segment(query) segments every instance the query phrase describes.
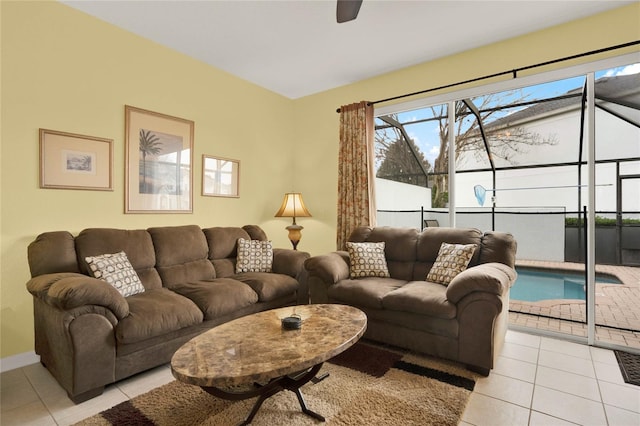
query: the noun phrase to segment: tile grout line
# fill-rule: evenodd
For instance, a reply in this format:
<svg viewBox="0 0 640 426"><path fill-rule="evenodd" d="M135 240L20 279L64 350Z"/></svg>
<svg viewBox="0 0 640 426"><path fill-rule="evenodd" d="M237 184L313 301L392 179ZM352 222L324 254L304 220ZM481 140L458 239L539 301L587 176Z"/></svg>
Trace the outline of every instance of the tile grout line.
<svg viewBox="0 0 640 426"><path fill-rule="evenodd" d="M36 388L36 387L32 381L26 373L25 368L26 367L21 367L20 369L26 380L29 384L37 396L39 401L45 409L47 412L52 421L57 425L59 425L59 424L54 415L51 409L45 402L41 395Z"/></svg>
<svg viewBox="0 0 640 426"><path fill-rule="evenodd" d="M596 376L596 384L598 389L598 393L600 398L600 402L602 406L602 408L607 426L610 423L608 417L607 411L604 402L604 400L601 387L600 380L598 377L595 362L593 359L593 355L590 350L589 352L591 357L592 366L594 371L594 375Z"/></svg>

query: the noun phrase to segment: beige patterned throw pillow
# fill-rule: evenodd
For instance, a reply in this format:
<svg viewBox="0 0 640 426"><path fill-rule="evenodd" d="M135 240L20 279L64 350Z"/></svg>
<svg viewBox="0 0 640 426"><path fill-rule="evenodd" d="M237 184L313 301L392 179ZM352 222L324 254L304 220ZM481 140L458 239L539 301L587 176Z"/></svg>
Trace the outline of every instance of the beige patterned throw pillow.
<svg viewBox="0 0 640 426"><path fill-rule="evenodd" d="M133 268L127 257L126 253L122 251L118 253L95 256L85 258L89 268L95 277L107 282L115 288L125 297L144 292L145 290L136 272Z"/></svg>
<svg viewBox="0 0 640 426"><path fill-rule="evenodd" d="M387 266L384 249L385 249L385 242L369 243L361 243L347 242L346 245L349 253L350 261L350 278L373 277L390 277Z"/></svg>
<svg viewBox="0 0 640 426"><path fill-rule="evenodd" d="M249 272L272 272L273 254L272 241L254 240L250 240L239 238L237 245L237 252L236 273Z"/></svg>
<svg viewBox="0 0 640 426"><path fill-rule="evenodd" d="M427 281L448 285L455 276L466 269L472 257L477 246L476 244L467 244L469 245L442 243L436 260L426 278Z"/></svg>

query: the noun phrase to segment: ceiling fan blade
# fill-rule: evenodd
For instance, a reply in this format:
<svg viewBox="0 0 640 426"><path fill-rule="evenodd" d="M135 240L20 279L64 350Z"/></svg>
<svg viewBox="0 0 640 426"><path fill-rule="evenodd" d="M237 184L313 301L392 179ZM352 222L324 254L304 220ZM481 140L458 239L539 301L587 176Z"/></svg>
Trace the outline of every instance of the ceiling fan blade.
<svg viewBox="0 0 640 426"><path fill-rule="evenodd" d="M363 0L337 0L337 5L336 12L337 22L342 23L354 20L357 16L361 6Z"/></svg>

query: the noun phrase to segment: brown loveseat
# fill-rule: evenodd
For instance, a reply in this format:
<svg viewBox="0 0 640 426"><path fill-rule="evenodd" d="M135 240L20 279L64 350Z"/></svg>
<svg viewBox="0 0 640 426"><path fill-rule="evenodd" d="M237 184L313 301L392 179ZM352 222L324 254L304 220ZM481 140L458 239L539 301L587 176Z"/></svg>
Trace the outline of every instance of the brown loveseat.
<svg viewBox="0 0 640 426"><path fill-rule="evenodd" d="M508 320L509 290L516 278L514 267L516 248L516 242L510 234L495 232L483 233L476 229L428 228L421 232L413 228L360 227L351 234L349 242L385 242L384 255L390 277L350 278L350 260L348 252L340 251L307 259L304 265L308 273L308 281L311 303L342 303L360 308L369 316L365 338L465 363L469 369L488 375L504 339ZM447 286L425 279L437 258L442 243L477 245L467 269L455 276Z"/></svg>
<svg viewBox="0 0 640 426"><path fill-rule="evenodd" d="M28 247L28 257L32 278L26 285L34 300L35 350L42 362L76 403L101 394L106 385L148 369L168 362L175 351L188 340L210 328L238 317L268 309L308 302L308 291L301 286L304 260L310 256L306 253L285 249L273 249L272 272L244 272L235 274L238 239L267 241L265 233L258 226L201 228L191 224L186 226L152 228L145 230L87 229L75 237L68 232L50 232L39 235ZM88 257L121 252L125 253L144 287L144 292L126 297L105 281L93 278L85 261Z"/></svg>

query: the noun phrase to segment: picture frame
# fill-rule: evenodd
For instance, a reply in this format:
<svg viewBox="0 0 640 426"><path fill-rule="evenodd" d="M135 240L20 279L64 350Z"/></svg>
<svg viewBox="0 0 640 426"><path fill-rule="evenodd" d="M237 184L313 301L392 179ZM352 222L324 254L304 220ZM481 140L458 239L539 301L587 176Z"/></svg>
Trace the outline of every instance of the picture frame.
<svg viewBox="0 0 640 426"><path fill-rule="evenodd" d="M39 128L40 168L39 178L40 188L49 189L69 189L82 190L113 191L113 140L105 138L84 135L47 129Z"/></svg>
<svg viewBox="0 0 640 426"><path fill-rule="evenodd" d="M232 159L208 155L202 155L202 195L207 196L239 198L240 161Z"/></svg>
<svg viewBox="0 0 640 426"><path fill-rule="evenodd" d="M125 104L125 213L193 213L193 175L192 168L193 160L194 121L155 112L131 106Z"/></svg>

